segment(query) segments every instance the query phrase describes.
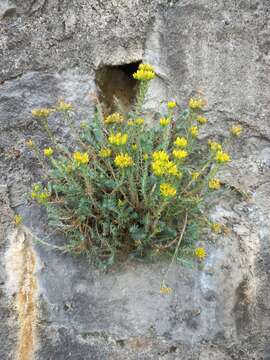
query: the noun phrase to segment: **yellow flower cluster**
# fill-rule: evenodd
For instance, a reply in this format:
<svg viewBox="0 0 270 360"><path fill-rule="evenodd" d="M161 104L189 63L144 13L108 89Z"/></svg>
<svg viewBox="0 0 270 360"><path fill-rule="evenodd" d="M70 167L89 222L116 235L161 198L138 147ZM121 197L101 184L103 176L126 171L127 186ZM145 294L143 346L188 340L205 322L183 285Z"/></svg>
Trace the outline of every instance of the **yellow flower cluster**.
<svg viewBox="0 0 270 360"><path fill-rule="evenodd" d="M188 152L184 150L182 150L174 149L173 152L172 151L174 157L178 159L183 159L187 157L188 156Z"/></svg>
<svg viewBox="0 0 270 360"><path fill-rule="evenodd" d="M64 112L71 111L73 108L72 104L70 103L65 102L61 100L57 103L56 108L56 110L60 112Z"/></svg>
<svg viewBox="0 0 270 360"><path fill-rule="evenodd" d="M181 148L185 148L187 145L187 139L184 137L177 137L175 141L174 142L175 145Z"/></svg>
<svg viewBox="0 0 270 360"><path fill-rule="evenodd" d="M209 188L215 190L221 189L219 188L221 187L220 180L218 179L214 178L210 180L209 179L208 186Z"/></svg>
<svg viewBox="0 0 270 360"><path fill-rule="evenodd" d="M161 126L166 126L170 124L170 119L168 118L161 118L160 121L159 120Z"/></svg>
<svg viewBox="0 0 270 360"><path fill-rule="evenodd" d="M143 125L144 123L144 119L142 118L138 118L134 120L135 125Z"/></svg>
<svg viewBox="0 0 270 360"><path fill-rule="evenodd" d="M44 156L49 157L51 157L53 155L54 151L51 147L47 147L49 148L45 148L43 152L44 154Z"/></svg>
<svg viewBox="0 0 270 360"><path fill-rule="evenodd" d="M130 154L125 153L121 153L116 156L114 160L115 165L120 168L126 168L132 166L134 162L131 156L128 155Z"/></svg>
<svg viewBox="0 0 270 360"><path fill-rule="evenodd" d="M193 126L189 129L190 131L190 132L193 137L197 137L199 133L199 128L197 126Z"/></svg>
<svg viewBox="0 0 270 360"><path fill-rule="evenodd" d="M172 101L169 101L167 104L168 109L172 109L176 107L176 102Z"/></svg>
<svg viewBox="0 0 270 360"><path fill-rule="evenodd" d="M112 152L111 149L107 148L102 148L99 152L99 156L103 158L107 158L110 157Z"/></svg>
<svg viewBox="0 0 270 360"><path fill-rule="evenodd" d="M191 175L192 180L195 181L199 178L200 174L200 172L192 172Z"/></svg>
<svg viewBox="0 0 270 360"><path fill-rule="evenodd" d="M156 76L153 67L149 64L141 64L140 63L139 68L133 75L133 78L140 81L149 81L153 79Z"/></svg>
<svg viewBox="0 0 270 360"><path fill-rule="evenodd" d="M172 288L167 286L166 285L164 281L163 281L160 287L160 293L163 295L167 295L171 294L172 290Z"/></svg>
<svg viewBox="0 0 270 360"><path fill-rule="evenodd" d="M198 110L202 109L204 105L204 101L200 98L191 98L189 101L188 105L190 109L194 110Z"/></svg>
<svg viewBox="0 0 270 360"><path fill-rule="evenodd" d="M239 137L241 135L242 131L242 127L240 126L232 126L230 130L232 135L237 136L235 137Z"/></svg>
<svg viewBox="0 0 270 360"><path fill-rule="evenodd" d="M14 225L18 226L22 224L21 223L23 222L23 217L20 215L16 214L13 220Z"/></svg>
<svg viewBox="0 0 270 360"><path fill-rule="evenodd" d="M217 142L210 139L208 140L208 144L211 150L214 151L222 151L222 147L221 144L220 144Z"/></svg>
<svg viewBox="0 0 270 360"><path fill-rule="evenodd" d="M27 139L25 143L28 148L33 148L35 145L32 139L28 139L28 141Z"/></svg>
<svg viewBox="0 0 270 360"><path fill-rule="evenodd" d="M108 139L109 143L113 145L122 146L120 145L125 145L128 139L128 135L127 134L123 134L119 132L120 133L112 134L110 135Z"/></svg>
<svg viewBox="0 0 270 360"><path fill-rule="evenodd" d="M39 204L45 204L47 201L50 195L49 193L45 188L45 191L42 191L42 189L40 185L38 184L34 184L32 187L31 197L37 200Z"/></svg>
<svg viewBox="0 0 270 360"><path fill-rule="evenodd" d="M176 188L168 183L163 183L161 184L160 185L160 192L163 197L173 197L175 196L177 192Z"/></svg>
<svg viewBox="0 0 270 360"><path fill-rule="evenodd" d="M132 150L135 150L133 151L137 150L137 144L132 144L131 146Z"/></svg>
<svg viewBox="0 0 270 360"><path fill-rule="evenodd" d="M49 117L52 112L54 112L54 109L46 108L36 108L38 109L33 109L32 112L32 116L36 117L37 118L45 118Z"/></svg>
<svg viewBox="0 0 270 360"><path fill-rule="evenodd" d="M157 160L163 161L167 161L169 160L169 156L164 150L161 150L153 152L152 156L154 161L159 161Z"/></svg>
<svg viewBox="0 0 270 360"><path fill-rule="evenodd" d="M201 260L202 259L204 259L207 255L206 250L202 247L197 247L195 250L195 256Z"/></svg>
<svg viewBox="0 0 270 360"><path fill-rule="evenodd" d="M153 160L154 160L151 165L153 173L157 176L168 175L176 176L177 177L181 177L182 174L178 171L177 166L173 161L169 161L169 156L165 151L161 150L157 151L152 154Z"/></svg>
<svg viewBox="0 0 270 360"><path fill-rule="evenodd" d="M221 151L223 150L218 150L216 154L215 160L219 163L223 163L228 162L231 160L229 154L226 154L228 153Z"/></svg>
<svg viewBox="0 0 270 360"><path fill-rule="evenodd" d="M222 228L221 224L217 223L212 223L211 225L211 229L214 233L219 234L221 233Z"/></svg>
<svg viewBox="0 0 270 360"><path fill-rule="evenodd" d="M76 165L83 165L88 163L89 161L89 157L88 153L84 152L84 153L77 151L75 153L74 151L73 157L74 161L78 164Z"/></svg>
<svg viewBox="0 0 270 360"><path fill-rule="evenodd" d="M208 122L207 118L202 116L198 115L196 119L198 123L203 124L207 123Z"/></svg>
<svg viewBox="0 0 270 360"><path fill-rule="evenodd" d="M123 116L121 114L117 113L114 113L106 117L105 122L104 120L105 124L114 124L112 123L118 124L123 122L124 120Z"/></svg>

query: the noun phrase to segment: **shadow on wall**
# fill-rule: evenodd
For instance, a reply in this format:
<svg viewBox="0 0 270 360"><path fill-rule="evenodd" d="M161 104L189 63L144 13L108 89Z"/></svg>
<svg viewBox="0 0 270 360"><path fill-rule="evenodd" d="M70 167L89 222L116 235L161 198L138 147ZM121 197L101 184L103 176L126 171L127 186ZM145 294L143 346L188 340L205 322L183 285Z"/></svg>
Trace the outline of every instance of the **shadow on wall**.
<svg viewBox="0 0 270 360"><path fill-rule="evenodd" d="M138 68L140 62L135 62L135 63L113 66L104 66L100 68L96 71L96 85L98 89L98 96L103 108L104 114L107 115L117 110L121 109L121 111L125 113L129 111L135 100L138 86L138 82L134 79L132 75Z"/></svg>

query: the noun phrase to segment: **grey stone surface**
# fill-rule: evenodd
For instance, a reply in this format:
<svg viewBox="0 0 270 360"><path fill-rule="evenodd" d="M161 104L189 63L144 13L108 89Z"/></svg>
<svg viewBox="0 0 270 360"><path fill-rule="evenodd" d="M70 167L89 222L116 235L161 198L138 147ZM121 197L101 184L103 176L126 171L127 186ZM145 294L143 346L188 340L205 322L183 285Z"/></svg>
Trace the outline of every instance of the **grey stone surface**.
<svg viewBox="0 0 270 360"><path fill-rule="evenodd" d="M15 359L20 323L14 302L19 289L16 264L24 259L21 252L11 252L11 246L16 247L12 222L15 210L25 217L25 241L20 244L22 251L34 247L36 266L35 276L38 286L37 314L34 359L42 360L127 359L239 360L269 359L270 303L269 277L270 207L270 95L270 5L268 0L223 1L201 0L164 1L103 1L99 0L83 1L26 0L22 1L2 1L0 7L0 179L1 186L0 271L0 317L1 359ZM213 205L211 216L226 223L230 230L229 236L207 240L208 257L203 270L176 265L168 278L174 292L169 296L159 295L159 283L168 264L143 264L128 262L104 275L91 267L85 258L71 257L37 244L31 233L52 243L57 242L46 226L46 213L28 203L26 195L30 185L40 173L36 160L26 148L25 141L29 136L42 146L49 143L39 125L31 116L31 108L41 106L52 106L60 97L70 101L82 110L82 120L92 110L90 92L96 91L94 82L96 69L103 65L130 63L142 59L155 65L158 76L150 88L146 111L160 105L160 100L174 97L182 104L195 91L202 91L208 100L207 113L210 120L201 136L222 136L234 121L244 126L244 136L229 149L235 159L220 175L226 184L249 194L249 198L236 201L228 197ZM60 119L53 119L51 126L61 136L67 136ZM14 256L15 261L7 263Z"/></svg>

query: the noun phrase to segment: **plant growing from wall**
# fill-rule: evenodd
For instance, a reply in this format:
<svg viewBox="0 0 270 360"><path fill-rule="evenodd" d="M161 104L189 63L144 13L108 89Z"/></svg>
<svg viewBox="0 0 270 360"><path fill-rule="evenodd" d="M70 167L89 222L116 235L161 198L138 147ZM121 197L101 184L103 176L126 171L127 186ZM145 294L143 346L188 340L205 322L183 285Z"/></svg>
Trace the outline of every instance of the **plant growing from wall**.
<svg viewBox="0 0 270 360"><path fill-rule="evenodd" d="M43 123L44 128L51 141L51 146L40 152L32 140L28 141L28 146L34 150L40 162L45 168L46 188L39 183L33 185L31 197L46 207L50 225L65 236L67 243L65 250L77 253L87 253L94 263L102 267L107 267L127 255L132 255L137 258L156 258L162 256L168 256L174 260L182 253L191 254L202 260L207 255L203 246L196 247L197 242L202 240L201 231L208 226L216 233L222 232L222 224L213 224L207 217L207 200L214 191L219 196L223 186L217 176L218 171L223 164L230 161L230 157L224 150L222 145L212 139L205 144L198 140L200 129L207 121L203 113L204 102L202 98L190 98L187 109L180 111L174 101L168 101L166 113L152 126L148 126L142 114L142 110L149 83L156 76L153 67L148 64L141 64L133 76L139 83L139 87L136 104L127 117L120 113L114 113L104 118L98 104L95 116L88 122L83 122L79 130L74 125L74 110L71 104L60 101L54 109L34 109L31 114ZM77 147L74 151L60 143L50 128L50 115L56 112L61 114L66 125L70 127ZM233 126L232 130L233 136L240 136L241 128ZM168 288L163 284L163 293L168 292Z"/></svg>

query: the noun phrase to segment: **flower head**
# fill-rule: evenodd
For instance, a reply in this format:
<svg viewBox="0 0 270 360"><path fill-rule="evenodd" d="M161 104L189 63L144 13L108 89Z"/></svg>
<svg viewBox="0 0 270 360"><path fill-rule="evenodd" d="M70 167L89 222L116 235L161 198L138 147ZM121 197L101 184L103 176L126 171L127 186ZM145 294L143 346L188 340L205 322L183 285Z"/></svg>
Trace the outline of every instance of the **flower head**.
<svg viewBox="0 0 270 360"><path fill-rule="evenodd" d="M144 123L144 119L142 118L138 118L134 120L135 125L143 125Z"/></svg>
<svg viewBox="0 0 270 360"><path fill-rule="evenodd" d="M174 143L177 147L184 148L187 146L187 139L184 137L177 137L175 141L174 142Z"/></svg>
<svg viewBox="0 0 270 360"><path fill-rule="evenodd" d="M221 151L222 149L222 145L217 142L210 139L208 140L208 144L211 150L214 151Z"/></svg>
<svg viewBox="0 0 270 360"><path fill-rule="evenodd" d="M71 111L73 108L72 104L70 103L65 102L61 100L57 103L56 108L56 110L60 112L64 112Z"/></svg>
<svg viewBox="0 0 270 360"><path fill-rule="evenodd" d="M39 194L37 194L38 203L43 204L44 204L48 201L49 195L49 193L47 192L42 192Z"/></svg>
<svg viewBox="0 0 270 360"><path fill-rule="evenodd" d="M211 225L211 229L214 233L219 234L220 234L222 229L222 225L218 223L212 223Z"/></svg>
<svg viewBox="0 0 270 360"><path fill-rule="evenodd" d="M195 172L197 171L191 173L191 177L193 181L196 181L199 177L201 175L200 172Z"/></svg>
<svg viewBox="0 0 270 360"><path fill-rule="evenodd" d="M199 128L197 126L193 126L189 129L190 131L190 132L193 137L197 137L199 133Z"/></svg>
<svg viewBox="0 0 270 360"><path fill-rule="evenodd" d="M129 120L127 123L128 126L134 126L135 124L136 123L132 120Z"/></svg>
<svg viewBox="0 0 270 360"><path fill-rule="evenodd" d="M138 70L133 74L133 78L140 81L149 81L151 80L156 76L153 67L149 64L140 64Z"/></svg>
<svg viewBox="0 0 270 360"><path fill-rule="evenodd" d="M118 124L123 122L124 120L123 116L121 114L117 113L114 113L106 117L105 122L104 120L105 124Z"/></svg>
<svg viewBox="0 0 270 360"><path fill-rule="evenodd" d="M216 178L212 178L214 179L209 180L208 185L209 189L217 190L220 189L221 186L220 181L220 180Z"/></svg>
<svg viewBox="0 0 270 360"><path fill-rule="evenodd" d="M115 134L111 134L108 139L109 143L113 145L122 146L120 145L125 145L128 139L128 135L127 134L123 134L119 132Z"/></svg>
<svg viewBox="0 0 270 360"><path fill-rule="evenodd" d="M99 156L103 158L107 158L110 157L112 152L111 149L107 148L102 148L99 152Z"/></svg>
<svg viewBox="0 0 270 360"><path fill-rule="evenodd" d="M18 226L22 224L21 223L23 222L23 217L20 215L16 214L13 220L14 225Z"/></svg>
<svg viewBox="0 0 270 360"><path fill-rule="evenodd" d="M188 156L188 152L184 150L174 149L173 152L173 156L178 159L183 159L187 157Z"/></svg>
<svg viewBox="0 0 270 360"><path fill-rule="evenodd" d="M164 150L161 150L153 152L152 156L154 161L160 160L161 161L167 161L169 160L169 156Z"/></svg>
<svg viewBox="0 0 270 360"><path fill-rule="evenodd" d="M28 141L27 139L25 143L28 148L33 148L35 145L34 141L32 139L28 139Z"/></svg>
<svg viewBox="0 0 270 360"><path fill-rule="evenodd" d="M233 136L239 137L241 135L242 131L242 127L240 126L232 126L230 130L230 131Z"/></svg>
<svg viewBox="0 0 270 360"><path fill-rule="evenodd" d="M199 110L203 108L205 101L200 98L191 98L189 101L188 105L190 109L195 110Z"/></svg>
<svg viewBox="0 0 270 360"><path fill-rule="evenodd" d="M89 157L88 153L84 152L84 153L77 151L78 152L74 152L73 157L73 158L77 165L83 165L88 163L89 161Z"/></svg>
<svg viewBox="0 0 270 360"><path fill-rule="evenodd" d="M168 109L172 109L176 107L176 102L174 101L169 101L167 104Z"/></svg>
<svg viewBox="0 0 270 360"><path fill-rule="evenodd" d="M44 156L47 157L51 157L53 154L54 150L50 147L46 148L45 148L43 152L44 152Z"/></svg>
<svg viewBox="0 0 270 360"><path fill-rule="evenodd" d="M135 143L131 145L132 150L135 150L133 151L137 150L137 143L136 145Z"/></svg>
<svg viewBox="0 0 270 360"><path fill-rule="evenodd" d="M171 185L168 183L164 183L160 184L160 192L162 196L167 198L172 197L174 197L175 196L177 192L176 188Z"/></svg>
<svg viewBox="0 0 270 360"><path fill-rule="evenodd" d="M202 247L197 247L195 250L195 256L200 260L204 259L207 255L206 250Z"/></svg>
<svg viewBox="0 0 270 360"><path fill-rule="evenodd" d="M171 120L168 118L161 118L159 122L161 126L165 126L169 125Z"/></svg>
<svg viewBox="0 0 270 360"><path fill-rule="evenodd" d="M53 111L54 113L54 109L46 108L37 108L32 110L32 116L33 116L37 118L48 118Z"/></svg>
<svg viewBox="0 0 270 360"><path fill-rule="evenodd" d="M126 168L132 166L134 162L131 156L128 156L130 155L126 153L122 153L117 155L116 156L114 160L115 165L120 168Z"/></svg>
<svg viewBox="0 0 270 360"><path fill-rule="evenodd" d="M218 150L216 154L215 159L218 163L222 163L229 162L231 160L229 154L226 153L221 150Z"/></svg>
<svg viewBox="0 0 270 360"><path fill-rule="evenodd" d="M164 281L163 281L160 287L160 293L163 295L167 295L171 294L172 290L172 288L167 286L166 285Z"/></svg>
<svg viewBox="0 0 270 360"><path fill-rule="evenodd" d="M209 120L205 117L198 115L196 119L198 123L203 124L207 123L208 121Z"/></svg>

